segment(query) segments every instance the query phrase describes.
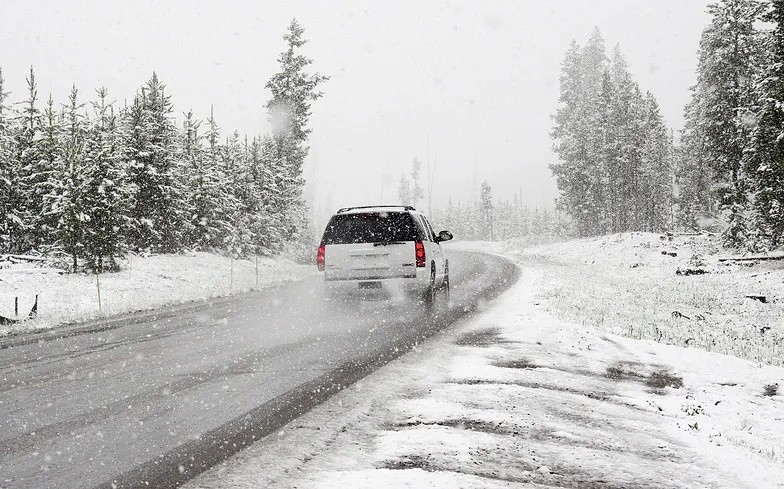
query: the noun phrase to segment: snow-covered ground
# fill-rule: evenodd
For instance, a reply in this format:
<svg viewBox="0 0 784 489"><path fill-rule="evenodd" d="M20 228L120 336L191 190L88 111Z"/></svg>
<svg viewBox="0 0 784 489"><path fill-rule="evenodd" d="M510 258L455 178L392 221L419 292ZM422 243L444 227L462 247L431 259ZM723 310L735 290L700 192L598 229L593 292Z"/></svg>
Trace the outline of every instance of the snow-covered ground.
<svg viewBox="0 0 784 489"><path fill-rule="evenodd" d="M28 314L38 294L38 314L36 319L9 325L0 325L0 335L53 328L59 325L191 301L230 295L275 285L315 273L315 266L298 265L286 258L259 258L257 276L255 260L235 260L212 254L200 252L176 255L133 256L123 264L123 271L103 274L98 279L100 286L100 310L96 275L64 274L57 269L29 263L13 263L6 261L0 263L0 316L14 318L14 300L18 297L18 311L21 318Z"/></svg>
<svg viewBox="0 0 784 489"><path fill-rule="evenodd" d="M653 262L655 251L643 244L639 257L632 251L595 259L594 268L607 268L606 276L586 277L591 269L579 266L596 247L631 249L655 235L615 237L522 250L511 244L477 246L517 257L523 264L523 279L481 313L466 320L347 389L264 440L191 482L189 488L334 487L553 487L784 487L784 399L775 386L784 384L784 368L697 349L625 337L608 332L620 318L595 324L595 311L605 311L606 296L593 288L615 270L647 270L654 280L668 276L672 255L657 255L668 260ZM584 316L566 306L553 291L583 287ZM624 290L636 281L606 283L617 296L631 301L636 289ZM691 298L664 298L662 302L681 300L684 316L705 290ZM623 268L632 255L637 266ZM641 307L639 298L623 308ZM676 323L662 322L660 330ZM568 312L576 319L561 319ZM637 328L619 329L626 334Z"/></svg>
<svg viewBox="0 0 784 489"><path fill-rule="evenodd" d="M596 326L602 330L636 338L651 339L670 344L691 346L771 364L784 365L784 260L774 261L721 263L718 259L729 255L718 248L718 237L709 235L669 237L650 233L626 233L525 249L509 242L503 246L505 252L516 256L523 266L545 269L544 283L540 296L549 310L560 317ZM747 296L764 297L765 303Z"/></svg>

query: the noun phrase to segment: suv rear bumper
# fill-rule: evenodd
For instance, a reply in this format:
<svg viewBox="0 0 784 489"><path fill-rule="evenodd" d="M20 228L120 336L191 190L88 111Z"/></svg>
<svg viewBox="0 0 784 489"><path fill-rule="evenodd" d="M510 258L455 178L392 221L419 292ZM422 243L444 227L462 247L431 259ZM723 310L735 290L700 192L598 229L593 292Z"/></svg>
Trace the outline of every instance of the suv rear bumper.
<svg viewBox="0 0 784 489"><path fill-rule="evenodd" d="M394 277L382 276L374 276L372 275L360 277L338 278L331 278L327 275L325 275L325 282L342 282L351 281L355 282L368 281L385 281L396 280L413 279L417 279L417 274L409 274L411 275L392 276Z"/></svg>
<svg viewBox="0 0 784 489"><path fill-rule="evenodd" d="M427 288L429 284L429 277L423 273L418 273L417 275L392 278L378 278L369 276L367 277L351 279L330 279L325 276L324 286L330 294L344 294L349 295L358 294L362 295L371 294L384 294L392 296L403 295L417 295L423 293Z"/></svg>

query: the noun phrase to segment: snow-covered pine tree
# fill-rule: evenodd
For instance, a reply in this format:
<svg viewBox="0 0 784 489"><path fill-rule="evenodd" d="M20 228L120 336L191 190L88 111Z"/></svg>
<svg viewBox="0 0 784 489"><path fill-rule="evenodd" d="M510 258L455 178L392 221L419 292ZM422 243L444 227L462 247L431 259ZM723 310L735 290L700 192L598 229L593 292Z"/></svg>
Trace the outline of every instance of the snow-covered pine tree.
<svg viewBox="0 0 784 489"><path fill-rule="evenodd" d="M61 153L61 164L54 176L52 190L46 198L46 206L51 215L57 219L56 242L71 258L73 272L78 270L78 258L83 255L84 250L82 225L86 218L83 209L82 198L85 186L84 165L84 152L87 129L85 118L82 114L83 104L78 103L78 90L74 84L69 95L69 104L63 110L64 116L63 123Z"/></svg>
<svg viewBox="0 0 784 489"><path fill-rule="evenodd" d="M207 159L207 166L206 170L210 176L212 198L215 205L211 211L211 219L214 224L215 232L212 246L216 248L225 248L227 241L235 232L234 214L237 210L238 206L231 183L231 175L226 173L227 148L219 143L220 137L220 129L214 117L214 110L212 105L208 121L208 127L206 135L207 145L206 155Z"/></svg>
<svg viewBox="0 0 784 489"><path fill-rule="evenodd" d="M289 238L290 222L291 218L288 205L291 197L285 193L290 185L289 174L285 171L286 161L278 150L278 142L272 135L264 135L259 142L262 178L260 182L261 187L260 194L263 198L262 205L264 210L266 231L264 236L257 236L256 240L263 248L272 252L279 252Z"/></svg>
<svg viewBox="0 0 784 489"><path fill-rule="evenodd" d="M276 193L274 176L268 167L264 164L262 140L254 137L250 145L247 157L248 163L248 175L249 179L248 198L246 204L246 226L250 232L252 252L257 255L270 255L276 248L275 230L277 226L273 203Z"/></svg>
<svg viewBox="0 0 784 489"><path fill-rule="evenodd" d="M211 227L211 221L208 216L214 208L210 193L207 189L211 188L209 174L206 167L202 144L203 135L198 134L201 122L193 118L193 114L190 110L184 116L181 149L181 157L186 170L187 179L188 211L190 218L190 232L184 239L186 246L197 249L204 249L211 235L217 234Z"/></svg>
<svg viewBox="0 0 784 489"><path fill-rule="evenodd" d="M554 140L553 148L560 160L551 164L550 168L556 179L557 186L560 192L557 204L570 214L576 215L579 204L584 201L586 190L586 179L579 166L580 161L584 152L584 144L579 129L578 112L582 103L581 48L576 42L572 41L561 67L559 104L553 117L555 124L551 132L551 136Z"/></svg>
<svg viewBox="0 0 784 489"><path fill-rule="evenodd" d="M645 114L644 103L638 84L633 81L628 69L628 65L620 50L620 46L616 45L613 52L610 68L612 82L615 92L611 122L617 128L614 141L617 151L610 173L612 209L612 219L611 232L619 232L644 228L643 209L645 205L639 201L647 197L641 190L643 183L641 172L642 148L646 141L646 135L643 129Z"/></svg>
<svg viewBox="0 0 784 489"><path fill-rule="evenodd" d="M251 230L249 225L252 219L250 212L254 205L251 199L253 195L250 187L249 162L245 159L246 153L241 142L239 133L235 131L226 141L222 170L226 177L230 194L230 205L226 208L232 231L227 237L225 247L231 256L238 257L246 256L254 252Z"/></svg>
<svg viewBox="0 0 784 489"><path fill-rule="evenodd" d="M684 109L684 126L680 133L680 143L676 150L675 177L676 193L676 200L678 207L677 219L680 226L689 231L698 231L700 219L715 215L714 199L711 193L711 188L713 177L712 169L706 155L702 121L702 104L694 95L696 88L692 87L693 98Z"/></svg>
<svg viewBox="0 0 784 489"><path fill-rule="evenodd" d="M142 91L135 95L132 103L125 111L123 119L125 145L128 150L128 166L129 178L134 188L133 202L130 214L132 221L132 226L129 236L129 246L136 250L145 250L151 248L154 242L153 231L153 223L149 217L148 210L152 193L150 189L152 185L150 173L154 171L148 167L148 141L146 128L147 122L147 113L145 107L145 98Z"/></svg>
<svg viewBox="0 0 784 489"><path fill-rule="evenodd" d="M42 226L42 217L44 213L43 198L48 193L46 187L49 169L42 153L42 114L36 105L38 98L38 88L32 66L27 80L28 90L28 97L22 104L22 109L18 116L18 121L19 128L15 135L16 156L14 164L18 167L18 172L12 183L17 189L15 193L19 196L20 210L19 217L22 221L17 234L11 238L11 249L18 251L26 251L35 248L43 242Z"/></svg>
<svg viewBox="0 0 784 489"><path fill-rule="evenodd" d="M720 209L729 223L723 235L724 246L733 247L743 246L747 238L745 218L747 201L745 179L742 170L743 152L748 143L751 130L749 108L754 105L755 98L752 87L757 61L761 55L760 37L755 27L765 7L759 0L724 0L708 6L708 11L712 16L711 22L704 30L700 41L697 82L693 95L699 105L706 160L710 162L714 173L714 190Z"/></svg>
<svg viewBox="0 0 784 489"><path fill-rule="evenodd" d="M597 28L584 48L572 42L562 66L559 105L554 116L555 126L551 134L555 142L554 149L560 161L551 165L559 190L558 207L572 217L572 226L578 235L585 236L611 232L647 229L660 226L658 216L655 224L651 224L652 199L662 198L661 204L666 205L670 197L661 193L667 186L660 183L671 178L669 164L659 160L643 160L644 146L655 144L648 140L647 123L651 116L648 104L644 99L637 84L632 80L627 64L617 46L608 64L601 35ZM549 233L566 224L559 214L553 214ZM645 165L666 173L655 175L654 183L645 172ZM663 127L656 126L657 136ZM662 143L661 138L656 137L656 144Z"/></svg>
<svg viewBox="0 0 784 489"><path fill-rule="evenodd" d="M593 104L600 99L606 67L606 58L604 41L599 30L595 29L587 44L581 48L573 41L562 64L560 104L554 117L556 123L551 135L555 141L554 149L560 161L551 165L560 193L558 205L575 218L577 231L581 235L591 235L601 231L600 226L603 203L602 188L597 182L602 182L605 177L604 167L598 164L601 154L597 153L598 147L607 147L596 125L597 114Z"/></svg>
<svg viewBox="0 0 784 489"><path fill-rule="evenodd" d="M207 129L203 137L199 132L200 122L193 119L192 113L186 113L182 137L182 160L187 172L188 215L190 216L190 231L185 241L190 246L200 250L212 250L224 248L227 238L234 232L230 214L234 208L233 191L223 171L225 148L219 144L220 130L214 116L214 111L211 107L210 116L207 121ZM206 139L207 147L202 145Z"/></svg>
<svg viewBox="0 0 784 489"><path fill-rule="evenodd" d="M784 247L784 0L773 0L770 10L765 14L764 19L773 24L773 31L765 42L766 51L772 55L758 79L757 86L760 97L760 106L756 119L756 123L746 156L745 168L751 184L753 211L753 227L754 247L760 249L774 249Z"/></svg>
<svg viewBox="0 0 784 489"><path fill-rule="evenodd" d="M44 194L42 198L42 213L38 222L41 245L48 246L56 241L56 231L59 220L57 213L52 211L50 203L58 187L58 180L63 171L64 167L62 155L63 143L62 139L64 126L62 116L54 107L54 102L50 94L43 114L42 137L40 146L42 175L41 190Z"/></svg>
<svg viewBox="0 0 784 489"><path fill-rule="evenodd" d="M619 177L618 138L619 126L615 118L613 107L617 95L608 70L604 70L602 74L601 87L587 102L585 118L588 123L585 130L587 144L583 166L587 180L585 201L579 206L581 213L581 222L586 234L605 234L613 231L613 225L617 226L618 216L618 199L623 193Z"/></svg>
<svg viewBox="0 0 784 489"><path fill-rule="evenodd" d="M178 156L178 135L172 119L172 108L171 101L157 75L153 73L152 77L136 96L126 122L129 126L129 175L135 191L131 213L133 229L130 235L130 244L136 249L160 252L175 252L181 249L189 230L184 182L181 178L182 170Z"/></svg>
<svg viewBox="0 0 784 489"><path fill-rule="evenodd" d="M639 185L640 195L637 200L640 212L638 225L636 229L652 232L662 232L670 227L670 215L672 203L672 155L673 151L670 133L661 116L658 103L653 95L649 91L645 97L645 112L644 138L642 146L639 174Z"/></svg>
<svg viewBox="0 0 784 489"><path fill-rule="evenodd" d="M285 220L286 234L285 238L290 240L296 238L300 230L305 212L302 196L304 181L302 177L304 161L309 151L307 144L309 134L313 131L308 126L312 102L321 97L323 93L317 89L328 77L315 73L307 73L306 69L313 61L299 52L307 41L303 38L304 30L294 18L283 37L287 47L279 58L281 70L272 76L266 85L273 97L265 104L273 130L272 136L277 154L276 160L281 163L279 171L285 172L280 182L281 202L285 207L281 210Z"/></svg>
<svg viewBox="0 0 784 489"><path fill-rule="evenodd" d="M203 204L203 190L205 186L205 177L203 167L203 149L201 143L203 136L198 133L201 121L194 119L192 111L188 111L184 116L182 132L181 151L182 163L186 170L187 187L186 191L188 207L187 211L190 218L190 233L184 237L184 243L186 247L198 249L204 235L209 234L205 229L207 223L199 211Z"/></svg>
<svg viewBox="0 0 784 489"><path fill-rule="evenodd" d="M113 108L107 99L108 93L106 88L102 87L96 90L98 100L92 104L96 118L91 122L86 136L82 177L84 182L81 193L81 210L85 217L82 222L81 237L87 267L97 273L118 269L115 259L123 256L126 250L126 237L131 227L130 211L132 200L133 190L128 177L127 162L123 142L117 130L117 123Z"/></svg>
<svg viewBox="0 0 784 489"><path fill-rule="evenodd" d="M10 92L5 91L3 73L0 67L0 253L5 253L11 250L13 239L21 233L22 218L19 214L19 196L16 186L17 162L15 157L17 153L15 146L14 129L10 105L7 105L7 99Z"/></svg>

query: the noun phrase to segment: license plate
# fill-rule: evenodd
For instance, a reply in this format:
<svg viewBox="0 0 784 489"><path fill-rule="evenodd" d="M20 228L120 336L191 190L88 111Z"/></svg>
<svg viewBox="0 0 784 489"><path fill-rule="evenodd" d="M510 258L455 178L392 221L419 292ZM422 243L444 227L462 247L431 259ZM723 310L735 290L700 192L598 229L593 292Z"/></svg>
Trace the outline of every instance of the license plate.
<svg viewBox="0 0 784 489"><path fill-rule="evenodd" d="M362 289L378 289L382 288L382 286L381 282L359 282L359 288Z"/></svg>

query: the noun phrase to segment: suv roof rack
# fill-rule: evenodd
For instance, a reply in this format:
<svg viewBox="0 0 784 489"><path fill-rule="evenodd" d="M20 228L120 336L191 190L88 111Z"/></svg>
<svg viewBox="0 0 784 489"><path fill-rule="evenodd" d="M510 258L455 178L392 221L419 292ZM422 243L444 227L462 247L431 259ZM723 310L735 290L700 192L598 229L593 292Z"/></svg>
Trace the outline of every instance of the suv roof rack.
<svg viewBox="0 0 784 489"><path fill-rule="evenodd" d="M362 206L346 207L338 209L337 213L341 213L346 212L352 210L362 209L383 208L400 208L407 211L413 211L417 210L412 206L408 205L372 205L368 206Z"/></svg>

